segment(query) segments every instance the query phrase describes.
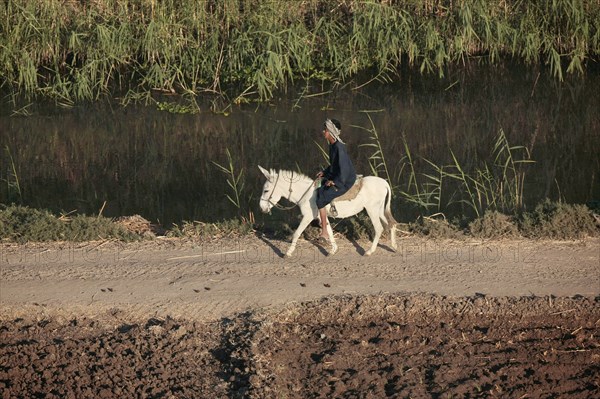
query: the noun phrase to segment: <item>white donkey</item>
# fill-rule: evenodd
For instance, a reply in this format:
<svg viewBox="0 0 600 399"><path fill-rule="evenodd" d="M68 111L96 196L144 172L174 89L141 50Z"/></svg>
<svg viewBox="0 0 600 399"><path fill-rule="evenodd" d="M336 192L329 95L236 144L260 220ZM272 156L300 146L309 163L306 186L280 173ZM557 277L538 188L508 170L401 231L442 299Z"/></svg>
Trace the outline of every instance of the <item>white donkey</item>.
<svg viewBox="0 0 600 399"><path fill-rule="evenodd" d="M295 250L299 237L313 219L318 219L319 213L316 204L316 189L314 185L315 181L305 175L293 171L281 170L277 172L272 169L269 171L262 167L258 166L267 179L264 185L260 203L261 210L267 214L275 206L282 208L278 203L282 197L295 204L299 207L302 214L302 219L297 229L294 233L291 244L285 256L291 256ZM384 229L382 223L390 226L391 242L392 249L396 250L396 222L391 213L390 207L391 197L391 190L389 185L384 179L373 176L365 176L362 186L356 197L350 200L343 201L335 200L335 206L337 213L336 218L345 218L355 215L365 208L374 226L375 234L371 247L364 255L370 255L376 250L380 237ZM333 235L333 231L328 221L327 229L331 247L330 254L334 254L338 248ZM332 216L330 212L330 205L327 205L328 216Z"/></svg>

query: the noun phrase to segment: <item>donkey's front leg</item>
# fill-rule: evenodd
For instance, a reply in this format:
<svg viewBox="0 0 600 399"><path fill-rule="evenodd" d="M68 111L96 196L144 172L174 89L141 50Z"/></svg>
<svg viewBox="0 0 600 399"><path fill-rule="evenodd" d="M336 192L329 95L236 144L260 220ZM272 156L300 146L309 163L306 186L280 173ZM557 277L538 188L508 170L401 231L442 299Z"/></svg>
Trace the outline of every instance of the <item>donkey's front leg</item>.
<svg viewBox="0 0 600 399"><path fill-rule="evenodd" d="M290 257L293 253L295 250L297 243L298 240L300 236L313 219L314 218L310 215L304 215L297 229L294 233L293 235L291 244L286 253L286 257Z"/></svg>

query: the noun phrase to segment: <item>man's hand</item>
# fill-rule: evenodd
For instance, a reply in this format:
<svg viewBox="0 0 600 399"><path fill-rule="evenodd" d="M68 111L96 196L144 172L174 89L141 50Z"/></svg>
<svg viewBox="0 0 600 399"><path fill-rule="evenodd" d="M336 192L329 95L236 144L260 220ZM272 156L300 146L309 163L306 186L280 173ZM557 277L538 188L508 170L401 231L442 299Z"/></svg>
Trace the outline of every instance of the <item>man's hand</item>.
<svg viewBox="0 0 600 399"><path fill-rule="evenodd" d="M322 178L324 175L323 171L321 171L317 173L316 177L318 178Z"/></svg>
<svg viewBox="0 0 600 399"><path fill-rule="evenodd" d="M325 185L328 187L335 186L335 183L333 181L329 180L327 181L326 181Z"/></svg>

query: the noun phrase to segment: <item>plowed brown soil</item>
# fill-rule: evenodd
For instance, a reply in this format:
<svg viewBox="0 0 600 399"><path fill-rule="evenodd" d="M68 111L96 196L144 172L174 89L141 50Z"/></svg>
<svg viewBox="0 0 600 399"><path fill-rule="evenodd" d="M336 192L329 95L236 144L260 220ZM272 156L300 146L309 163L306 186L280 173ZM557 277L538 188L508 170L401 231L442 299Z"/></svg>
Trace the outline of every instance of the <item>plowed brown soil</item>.
<svg viewBox="0 0 600 399"><path fill-rule="evenodd" d="M125 245L108 242L76 244L0 245L0 393L2 398L446 398L600 398L600 245L597 239L573 242L531 241L468 242L404 240L397 254L382 247L371 258L360 256L365 243L341 242L338 255L326 257L323 249L305 242L293 260L277 257L288 244L257 239L201 244L166 241Z"/></svg>
<svg viewBox="0 0 600 399"><path fill-rule="evenodd" d="M279 312L242 313L230 319L211 322L151 318L142 323L127 324L117 313L100 318L13 319L3 321L0 328L0 383L4 398L101 398L124 397L173 398L334 398L433 397L588 398L600 396L600 299L578 298L452 298L422 294L331 298L287 307Z"/></svg>

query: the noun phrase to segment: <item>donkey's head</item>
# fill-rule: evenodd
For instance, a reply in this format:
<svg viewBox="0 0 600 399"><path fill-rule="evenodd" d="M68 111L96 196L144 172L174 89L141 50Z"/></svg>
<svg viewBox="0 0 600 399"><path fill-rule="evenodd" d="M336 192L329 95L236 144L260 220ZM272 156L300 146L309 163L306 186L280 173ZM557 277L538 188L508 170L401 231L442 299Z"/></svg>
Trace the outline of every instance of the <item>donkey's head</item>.
<svg viewBox="0 0 600 399"><path fill-rule="evenodd" d="M278 178L279 178L278 173L271 169L270 171L267 170L259 165L258 167L267 179L264 184L262 193L259 204L261 209L264 213L269 213L274 205L278 203L282 196L282 194L277 186Z"/></svg>

